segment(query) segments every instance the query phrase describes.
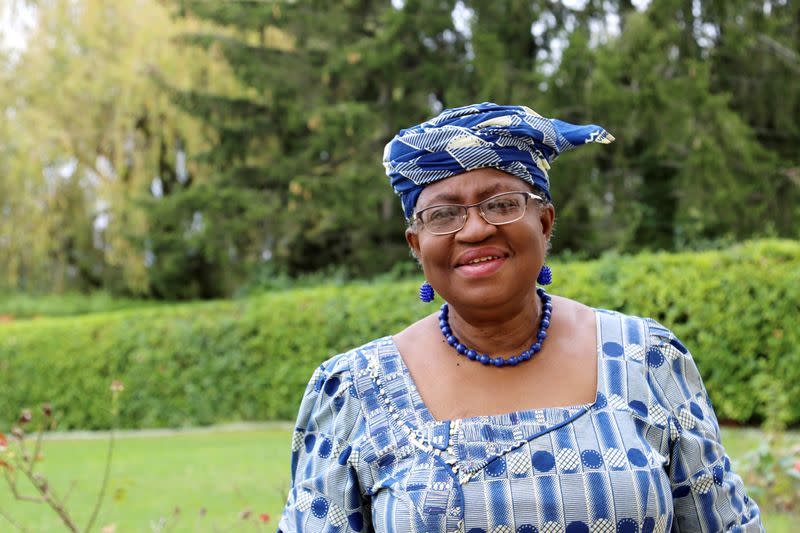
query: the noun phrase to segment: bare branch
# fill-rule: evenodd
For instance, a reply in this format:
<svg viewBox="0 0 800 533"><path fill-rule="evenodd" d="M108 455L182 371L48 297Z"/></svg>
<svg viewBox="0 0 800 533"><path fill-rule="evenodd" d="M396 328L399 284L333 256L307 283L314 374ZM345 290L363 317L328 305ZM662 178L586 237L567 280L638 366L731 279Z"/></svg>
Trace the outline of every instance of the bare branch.
<svg viewBox="0 0 800 533"><path fill-rule="evenodd" d="M14 527L19 531L27 532L29 530L16 522L5 512L4 512L2 508L0 508L0 517L4 518L7 521Z"/></svg>
<svg viewBox="0 0 800 533"><path fill-rule="evenodd" d="M108 450L106 458L104 477L103 476L102 484L94 508L84 531L89 532L94 524L96 520L106 492L110 476L111 464L115 441L113 428L110 433Z"/></svg>

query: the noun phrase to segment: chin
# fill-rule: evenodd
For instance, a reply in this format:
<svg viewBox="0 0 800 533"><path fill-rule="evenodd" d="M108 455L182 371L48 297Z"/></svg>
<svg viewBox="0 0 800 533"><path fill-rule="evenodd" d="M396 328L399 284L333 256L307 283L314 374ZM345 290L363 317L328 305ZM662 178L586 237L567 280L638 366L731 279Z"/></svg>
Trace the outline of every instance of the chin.
<svg viewBox="0 0 800 533"><path fill-rule="evenodd" d="M506 304L516 296L518 296L526 289L519 287L510 291L508 284L486 283L484 284L475 284L472 286L460 288L457 292L457 297L453 299L455 301L448 300L448 302L458 305L463 305L471 307L489 308Z"/></svg>

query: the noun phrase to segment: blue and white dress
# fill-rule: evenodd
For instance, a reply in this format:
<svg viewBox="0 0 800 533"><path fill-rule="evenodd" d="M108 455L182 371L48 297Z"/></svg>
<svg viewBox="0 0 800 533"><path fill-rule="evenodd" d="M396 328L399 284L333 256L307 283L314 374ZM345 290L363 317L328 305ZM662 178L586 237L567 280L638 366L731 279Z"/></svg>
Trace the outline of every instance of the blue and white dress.
<svg viewBox="0 0 800 533"><path fill-rule="evenodd" d="M757 504L746 495L740 478L734 474L721 443L717 421L692 356L669 330L651 320L596 309L598 340L598 388L594 404L540 409L438 422L427 409L391 337L385 337L328 360L315 371L304 397L292 441L292 487L279 526L279 532L369 532L568 533L763 532Z"/></svg>

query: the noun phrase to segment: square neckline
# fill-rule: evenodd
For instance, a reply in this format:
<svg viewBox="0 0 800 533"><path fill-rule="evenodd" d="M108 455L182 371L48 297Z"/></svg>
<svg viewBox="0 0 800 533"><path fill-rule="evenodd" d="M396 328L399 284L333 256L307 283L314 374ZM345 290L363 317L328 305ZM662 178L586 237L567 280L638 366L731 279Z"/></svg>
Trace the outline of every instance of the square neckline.
<svg viewBox="0 0 800 533"><path fill-rule="evenodd" d="M403 374L407 379L407 386L409 394L414 398L414 405L421 406L423 418L430 420L432 425L473 423L488 420L494 423L508 424L512 418L535 416L538 413L545 415L564 414L569 414L572 418L581 411L588 411L597 405L602 385L602 350L600 316L600 309L590 307L594 317L595 327L595 342L596 376L594 400L586 403L563 406L548 406L539 408L525 409L501 413L444 419L439 419L434 416L426 404L392 334L385 337L390 344L393 352L399 362L399 366Z"/></svg>

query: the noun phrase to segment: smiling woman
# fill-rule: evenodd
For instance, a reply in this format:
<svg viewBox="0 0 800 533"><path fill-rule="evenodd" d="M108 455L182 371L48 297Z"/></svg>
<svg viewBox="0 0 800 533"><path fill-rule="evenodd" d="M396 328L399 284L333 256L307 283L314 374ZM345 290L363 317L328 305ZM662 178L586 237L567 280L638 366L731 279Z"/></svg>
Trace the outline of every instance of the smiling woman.
<svg viewBox="0 0 800 533"><path fill-rule="evenodd" d="M580 126L542 117L526 107L484 103L448 110L429 121L400 132L386 147L384 165L409 221L406 237L428 280L420 294L428 301L434 289L446 302L439 310L399 332L329 359L313 374L301 405L292 445L292 486L279 531L472 532L580 532L762 531L758 507L747 495L720 442L718 424L691 354L669 330L653 321L588 307L576 301L548 294L535 283L549 284L550 272L544 264L556 214L549 194L549 164L563 151L589 142L610 143L614 138L598 125Z"/></svg>

